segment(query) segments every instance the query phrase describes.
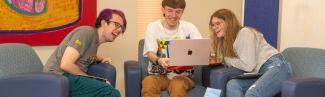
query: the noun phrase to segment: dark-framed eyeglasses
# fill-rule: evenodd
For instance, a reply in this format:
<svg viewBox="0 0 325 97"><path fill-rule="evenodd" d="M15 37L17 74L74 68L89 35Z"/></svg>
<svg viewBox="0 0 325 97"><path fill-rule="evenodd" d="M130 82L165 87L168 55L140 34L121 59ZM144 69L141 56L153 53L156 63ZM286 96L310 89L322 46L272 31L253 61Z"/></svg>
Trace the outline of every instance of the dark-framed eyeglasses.
<svg viewBox="0 0 325 97"><path fill-rule="evenodd" d="M116 29L122 28L121 29L123 32L124 30L124 25L123 27L120 23L113 21L106 21L108 24L113 23L113 24L115 28Z"/></svg>

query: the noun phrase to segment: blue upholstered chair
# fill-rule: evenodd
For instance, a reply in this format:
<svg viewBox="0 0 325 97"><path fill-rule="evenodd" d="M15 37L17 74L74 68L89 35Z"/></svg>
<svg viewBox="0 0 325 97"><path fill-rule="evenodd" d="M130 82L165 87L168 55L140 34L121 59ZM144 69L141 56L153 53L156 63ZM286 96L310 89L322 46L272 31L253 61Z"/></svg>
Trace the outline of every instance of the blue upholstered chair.
<svg viewBox="0 0 325 97"><path fill-rule="evenodd" d="M282 92L281 90L282 97L324 97L325 95L325 49L310 48L296 47L292 47L294 48L289 48L285 49L282 53L288 62L291 66L292 70L292 78L284 82L282 86Z"/></svg>
<svg viewBox="0 0 325 97"><path fill-rule="evenodd" d="M94 76L100 77L108 79L113 87L115 87L116 83L116 68L112 65L111 64L97 63L98 64L91 65L88 67L88 71L87 74Z"/></svg>
<svg viewBox="0 0 325 97"><path fill-rule="evenodd" d="M0 96L3 97L68 97L68 83L67 79L63 76L59 75L46 73L42 73L43 67L42 63L37 55L33 49L29 46L21 44L0 44Z"/></svg>
<svg viewBox="0 0 325 97"><path fill-rule="evenodd" d="M138 54L138 61L133 60L125 61L124 65L125 77L125 81L126 97L141 97L141 81L142 81L144 77L148 75L147 68L149 60L145 57L142 56L143 50L144 41L143 39L139 41ZM203 97L205 91L205 87L201 84L204 83L202 79L208 79L206 78L202 78L205 76L202 76L202 66L197 66L193 68L195 68L194 75L194 80L196 84L195 88L190 91L189 92L189 96L192 97ZM163 92L162 93L162 97L167 97L168 93L165 91Z"/></svg>
<svg viewBox="0 0 325 97"><path fill-rule="evenodd" d="M46 73L43 72L43 67L42 63L40 59L33 49L29 45L10 43L5 44L0 44L0 97L68 97L68 91L69 87L67 78L61 75ZM115 68L110 65L101 64L97 64L89 67L88 73L92 75L104 77L109 79L115 87Z"/></svg>

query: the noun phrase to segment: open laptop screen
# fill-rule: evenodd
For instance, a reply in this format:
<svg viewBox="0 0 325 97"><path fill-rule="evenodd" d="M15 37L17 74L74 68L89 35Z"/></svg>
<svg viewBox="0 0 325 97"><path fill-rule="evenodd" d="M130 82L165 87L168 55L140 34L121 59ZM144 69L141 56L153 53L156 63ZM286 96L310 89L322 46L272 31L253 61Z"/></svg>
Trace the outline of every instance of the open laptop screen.
<svg viewBox="0 0 325 97"><path fill-rule="evenodd" d="M207 65L209 64L210 46L210 39L182 39L180 40L172 40L168 41L167 48L167 57L171 59L171 66L182 66L201 65Z"/></svg>

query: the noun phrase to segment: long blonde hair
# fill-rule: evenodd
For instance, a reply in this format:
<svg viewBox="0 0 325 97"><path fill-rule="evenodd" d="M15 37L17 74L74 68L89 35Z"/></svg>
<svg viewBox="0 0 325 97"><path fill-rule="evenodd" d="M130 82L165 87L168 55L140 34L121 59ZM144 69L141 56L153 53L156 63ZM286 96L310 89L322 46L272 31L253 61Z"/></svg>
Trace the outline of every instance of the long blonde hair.
<svg viewBox="0 0 325 97"><path fill-rule="evenodd" d="M233 12L227 9L222 9L218 10L211 15L209 24L210 26L210 37L212 41L212 45L216 58L215 56L215 60L219 62L223 62L225 56L226 57L237 57L237 55L234 50L233 48L233 44L235 40L238 33L243 27L239 22ZM225 29L224 27L225 32L224 33L224 37L218 38L214 32L212 30L212 19L215 17L224 20L225 24Z"/></svg>

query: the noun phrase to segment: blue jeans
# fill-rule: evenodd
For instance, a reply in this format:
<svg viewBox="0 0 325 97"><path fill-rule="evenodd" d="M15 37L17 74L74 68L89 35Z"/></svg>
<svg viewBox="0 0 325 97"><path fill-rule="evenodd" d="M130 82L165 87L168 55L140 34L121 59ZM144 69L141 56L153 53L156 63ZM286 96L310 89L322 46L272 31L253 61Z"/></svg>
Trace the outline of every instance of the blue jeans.
<svg viewBox="0 0 325 97"><path fill-rule="evenodd" d="M274 55L270 58L264 63L259 71L259 73L263 74L260 78L252 79L234 79L230 80L227 84L227 88L226 93L227 97L272 97L279 93L281 89L282 82L288 79L291 75L291 70L289 64L286 63L285 60L281 54L278 54Z"/></svg>

